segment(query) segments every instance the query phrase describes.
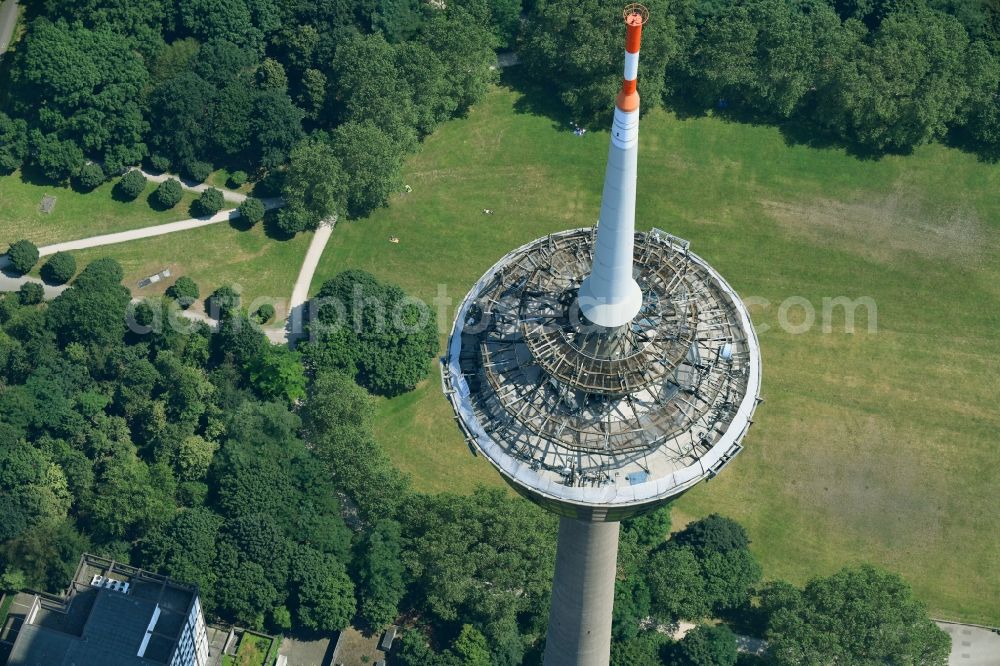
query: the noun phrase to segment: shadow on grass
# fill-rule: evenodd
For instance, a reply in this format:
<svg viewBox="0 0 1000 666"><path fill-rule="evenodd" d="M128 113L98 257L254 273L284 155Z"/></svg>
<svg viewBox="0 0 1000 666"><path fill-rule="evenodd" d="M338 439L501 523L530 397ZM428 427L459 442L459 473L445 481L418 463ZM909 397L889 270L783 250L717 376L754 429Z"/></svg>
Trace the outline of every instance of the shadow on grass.
<svg viewBox="0 0 1000 666"><path fill-rule="evenodd" d="M289 233L283 230L278 225L276 211L269 211L262 222L265 235L270 239L278 241L285 241L290 240L295 237L295 233Z"/></svg>
<svg viewBox="0 0 1000 666"><path fill-rule="evenodd" d="M510 67L501 71L501 85L521 94L514 105L515 112L546 117L553 121L553 128L560 131L571 131L572 125L572 112L559 100L558 96L551 87L547 88L532 80L528 75L524 67Z"/></svg>
<svg viewBox="0 0 1000 666"><path fill-rule="evenodd" d="M719 99L708 101L675 91L666 96L665 105L680 121L710 116L733 123L776 128L788 146L805 146L819 150L838 149L859 160L876 161L886 156L912 154L913 147L897 149L879 149L851 140L816 122L816 109L807 103L791 118L763 112L741 99ZM543 116L552 120L554 129L567 132L573 128L573 112L560 101L552 86L546 86L532 79L523 66L503 69L500 84L520 94L514 105L515 112ZM982 145L961 128L956 128L939 141L945 145L976 155L979 160L988 163L1000 163L1000 149ZM608 99L609 121L612 100ZM685 84L680 81L677 85L682 91Z"/></svg>
<svg viewBox="0 0 1000 666"><path fill-rule="evenodd" d="M229 224L232 229L242 232L248 231L254 227L255 225L249 222L242 215L229 220Z"/></svg>
<svg viewBox="0 0 1000 666"><path fill-rule="evenodd" d="M26 184L45 187L55 187L69 189L67 183L58 181L47 176L35 165L28 163L22 165L20 172L20 180Z"/></svg>
<svg viewBox="0 0 1000 666"><path fill-rule="evenodd" d="M156 195L156 190L155 190L146 196L146 202L151 209L158 212L163 212L173 208L177 205L167 206L161 203Z"/></svg>

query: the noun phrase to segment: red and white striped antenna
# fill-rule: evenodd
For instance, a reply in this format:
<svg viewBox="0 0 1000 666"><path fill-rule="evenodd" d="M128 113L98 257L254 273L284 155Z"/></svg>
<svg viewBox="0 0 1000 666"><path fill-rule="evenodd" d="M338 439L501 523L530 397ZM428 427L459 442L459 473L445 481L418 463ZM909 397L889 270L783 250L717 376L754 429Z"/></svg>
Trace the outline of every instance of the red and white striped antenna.
<svg viewBox="0 0 1000 666"><path fill-rule="evenodd" d="M579 290L579 307L587 321L606 328L617 328L628 324L641 309L643 296L633 274L633 252L634 244L639 114L640 101L637 89L638 64L642 29L649 17L648 9L639 4L630 4L624 10L623 16L627 29L623 84L616 100L600 215L591 273L582 283Z"/></svg>
<svg viewBox="0 0 1000 666"><path fill-rule="evenodd" d="M649 18L649 13L646 7L637 3L633 3L625 7L623 14L627 28L625 62L623 82L622 88L616 100L616 106L622 110L628 112L636 110L639 104L637 89L637 83L638 65L642 28Z"/></svg>

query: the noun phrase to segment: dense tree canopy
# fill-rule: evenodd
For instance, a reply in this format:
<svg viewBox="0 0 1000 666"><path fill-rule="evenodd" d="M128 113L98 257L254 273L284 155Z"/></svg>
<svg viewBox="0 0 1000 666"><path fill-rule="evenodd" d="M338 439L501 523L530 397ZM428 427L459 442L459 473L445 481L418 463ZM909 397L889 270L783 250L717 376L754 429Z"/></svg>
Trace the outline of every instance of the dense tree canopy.
<svg viewBox="0 0 1000 666"><path fill-rule="evenodd" d="M118 34L107 25L92 29L62 21L52 22L39 17L30 23L24 47L17 50L18 61L13 70L13 83L18 88L14 100L15 112L46 133L74 142L80 149L103 161L107 170L113 173L138 162L146 152L143 138L147 125L142 112L142 101L148 79L148 72L140 55L131 49L123 48Z"/></svg>
<svg viewBox="0 0 1000 666"><path fill-rule="evenodd" d="M825 662L850 663L864 666L885 663L946 664L950 648L950 638L928 618L926 608L913 598L911 589L899 576L869 566L846 568L827 578L813 579L801 591L782 582L765 590L763 605L770 617L767 634L772 658L778 665Z"/></svg>

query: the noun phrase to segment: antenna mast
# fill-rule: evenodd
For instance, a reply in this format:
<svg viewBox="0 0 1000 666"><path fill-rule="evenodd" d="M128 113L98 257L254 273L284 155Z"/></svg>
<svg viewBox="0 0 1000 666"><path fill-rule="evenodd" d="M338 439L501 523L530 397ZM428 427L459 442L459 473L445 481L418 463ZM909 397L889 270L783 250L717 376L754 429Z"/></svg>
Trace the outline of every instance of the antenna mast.
<svg viewBox="0 0 1000 666"><path fill-rule="evenodd" d="M629 4L624 11L624 19L627 26L623 84L616 100L597 236L591 273L583 282L579 291L579 302L582 314L590 322L606 328L617 328L630 322L642 307L642 293L633 276L633 264L639 116L640 106L637 90L637 76L642 27L648 20L648 10L640 4Z"/></svg>

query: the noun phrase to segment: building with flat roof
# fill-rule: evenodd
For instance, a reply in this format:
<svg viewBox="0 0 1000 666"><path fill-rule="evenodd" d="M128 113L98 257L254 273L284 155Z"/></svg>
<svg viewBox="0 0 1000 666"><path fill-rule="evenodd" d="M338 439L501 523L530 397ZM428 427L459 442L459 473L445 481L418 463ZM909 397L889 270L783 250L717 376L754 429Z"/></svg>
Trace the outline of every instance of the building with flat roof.
<svg viewBox="0 0 1000 666"><path fill-rule="evenodd" d="M111 560L84 553L72 582L62 596L21 592L4 629L8 650L6 666L207 666L209 659L207 632L197 587Z"/></svg>

